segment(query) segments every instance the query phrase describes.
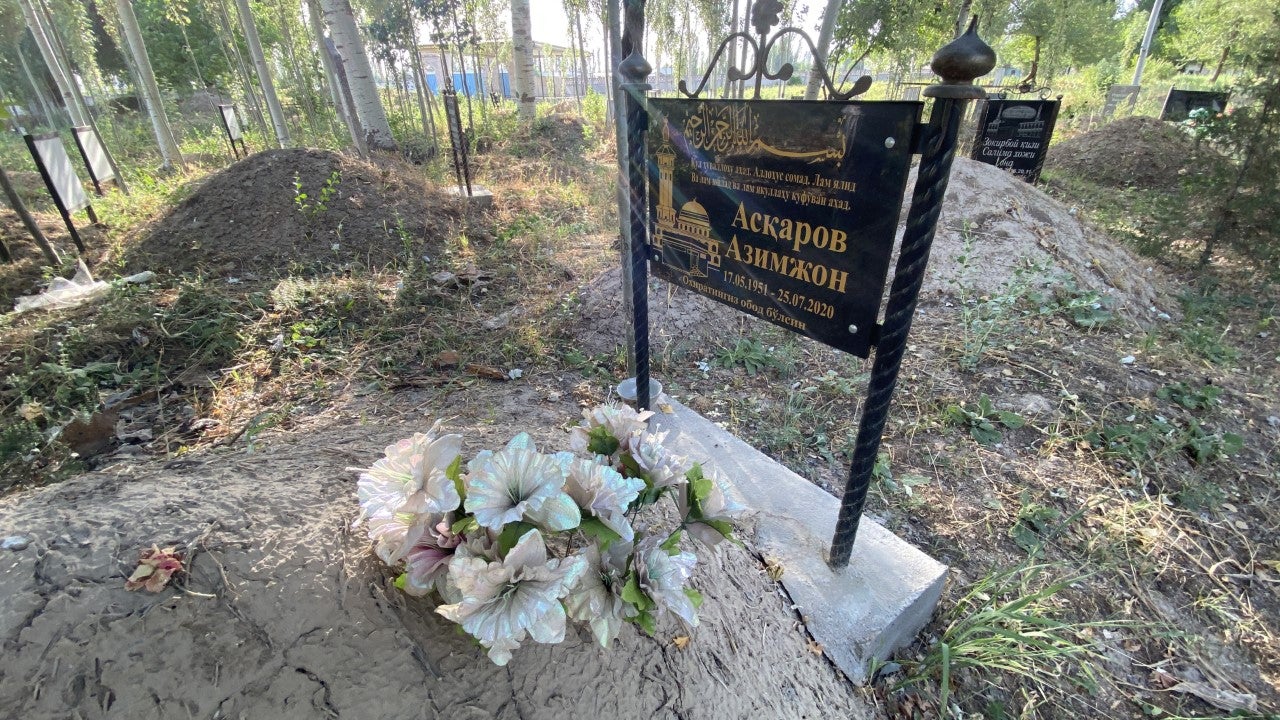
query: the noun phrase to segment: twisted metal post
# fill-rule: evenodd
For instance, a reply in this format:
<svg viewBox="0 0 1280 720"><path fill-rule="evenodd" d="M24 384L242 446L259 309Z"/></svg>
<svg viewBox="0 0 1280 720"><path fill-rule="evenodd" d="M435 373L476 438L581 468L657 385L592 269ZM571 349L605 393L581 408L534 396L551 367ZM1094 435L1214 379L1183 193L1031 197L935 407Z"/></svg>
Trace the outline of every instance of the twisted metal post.
<svg viewBox="0 0 1280 720"><path fill-rule="evenodd" d="M976 34L976 17L964 34L937 52L931 65L943 83L925 88L924 95L935 98L931 114L904 234L874 360L851 465L828 558L829 566L836 570L848 566L902 360L909 335L955 153L961 116L967 101L985 96L971 81L993 69L996 55Z"/></svg>
<svg viewBox="0 0 1280 720"><path fill-rule="evenodd" d="M622 44L626 56L619 66L625 100L627 194L629 219L628 238L631 280L636 400L637 409L649 410L650 398L648 317L647 296L647 270L648 254L647 225L648 221L646 143L649 121L645 92L651 88L646 81L652 69L643 56L644 0L625 0L625 21Z"/></svg>

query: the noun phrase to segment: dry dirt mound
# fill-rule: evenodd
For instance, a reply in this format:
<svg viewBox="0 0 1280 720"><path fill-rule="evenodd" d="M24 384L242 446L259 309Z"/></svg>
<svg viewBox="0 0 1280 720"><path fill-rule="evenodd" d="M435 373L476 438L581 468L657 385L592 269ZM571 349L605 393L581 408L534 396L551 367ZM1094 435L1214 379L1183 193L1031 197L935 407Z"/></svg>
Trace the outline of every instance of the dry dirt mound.
<svg viewBox="0 0 1280 720"><path fill-rule="evenodd" d="M215 274L233 274L249 270L266 276L283 271L347 265L385 266L407 251L416 251L424 240L431 247L453 236L462 214L462 205L427 185L416 172L407 171L394 164L376 165L330 151L307 149L262 151L213 174L154 227L126 255L131 270L162 269L177 273L198 270ZM306 195L300 208L295 178Z"/></svg>
<svg viewBox="0 0 1280 720"><path fill-rule="evenodd" d="M1062 170L1104 186L1117 188L1136 187L1155 189L1177 188L1187 173L1198 171L1204 164L1191 139L1174 124L1147 117L1134 116L1121 119L1051 146L1044 166L1050 170Z"/></svg>
<svg viewBox="0 0 1280 720"><path fill-rule="evenodd" d="M944 296L973 299L1007 293L1017 282L1027 282L1039 290L1065 286L1077 297L1091 291L1106 299L1117 314L1144 325L1157 320L1161 314L1177 315L1178 303L1166 288L1167 282L1158 268L1079 219L1076 211L1001 169L964 158L956 158L942 211L924 291L924 300ZM913 171L908 191L915 180Z"/></svg>
<svg viewBox="0 0 1280 720"><path fill-rule="evenodd" d="M394 590L389 573L372 558L363 531L350 528L356 510L354 478L343 466L375 459L383 445L421 427L378 427L370 438L353 421L343 430L312 434L299 446L268 447L252 455L228 452L189 456L166 465L116 466L53 486L10 495L0 502L0 536L22 534L32 541L24 550L0 550L0 705L8 717L43 720L73 717L140 720L197 717L292 719L449 717L457 720L595 718L869 718L837 671L809 650L793 610L750 555L734 546L704 556L694 580L707 599L701 623L681 650L671 640L687 631L664 623L653 640L628 628L608 653L572 629L564 645L522 647L505 669L491 665L480 648L433 612L432 605ZM144 547L182 545L194 554L185 591L126 593L123 583ZM486 421L464 431L480 435L495 428ZM568 418L577 408L568 402L559 409Z"/></svg>

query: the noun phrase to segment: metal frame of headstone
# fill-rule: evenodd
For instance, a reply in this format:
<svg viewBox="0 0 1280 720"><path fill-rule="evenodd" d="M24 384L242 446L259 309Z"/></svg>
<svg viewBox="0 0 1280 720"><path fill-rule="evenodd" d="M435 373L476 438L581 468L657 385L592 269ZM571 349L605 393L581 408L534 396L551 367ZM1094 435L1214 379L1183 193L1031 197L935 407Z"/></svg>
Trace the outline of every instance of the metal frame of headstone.
<svg viewBox="0 0 1280 720"><path fill-rule="evenodd" d="M974 131L970 156L974 160L1000 168L1032 184L1037 183L1044 164L1060 106L1060 100L1025 100L1000 98L985 100Z"/></svg>
<svg viewBox="0 0 1280 720"><path fill-rule="evenodd" d="M71 128L75 143L84 163L87 172L94 186L97 195L101 196L105 194L102 188L102 183L116 179L116 175L106 155L100 138L92 126L75 126Z"/></svg>
<svg viewBox="0 0 1280 720"><path fill-rule="evenodd" d="M875 172L876 162L918 153L922 156L882 325L873 323L883 292L859 294L858 302L874 302L866 328L841 315L832 325L861 340L845 343L847 350L876 350L867 395L828 562L836 570L848 565L909 333L955 153L960 119L965 102L986 96L972 81L995 67L995 53L977 36L975 16L965 33L934 54L932 68L943 80L923 91L935 101L927 124L919 124L920 103L845 101L869 89L870 77L859 78L848 92L835 88L811 39L800 28L786 27L769 36L783 5L777 0L755 0L750 17L758 38L739 31L723 41L697 88L691 93L682 81L678 89L709 114L710 129L696 123L673 128L667 118L650 131L649 110L671 112L681 100L647 100L649 65L642 55L644 0L625 0L624 59L619 66L626 103L626 161L635 343L637 405L649 408L647 288L648 263L653 260L656 273L698 278L686 287L777 323L767 312L790 302L766 284L783 291L783 278L813 285L815 263L799 254L800 245L816 246L817 231L811 222L806 244L799 241L799 218L770 217L741 203L717 199L712 205L732 208L733 218L712 220L704 203L684 197L676 211L675 159L648 155L646 137L651 132L672 142L659 148L664 155L686 152L683 170L691 176L694 162L710 163L697 169L707 188L726 193L741 193L745 173L759 174L753 200L803 185L787 164L799 159L820 160L836 177L806 174L812 195L846 215L830 222L896 226L905 183L883 182L848 173ZM814 64L832 101L759 101L762 81L789 79L795 70L788 62L772 72L766 63L778 39L792 34L802 38L815 56ZM751 101L697 100L730 41L742 41L755 53L746 71L731 65L726 73L729 82L755 80ZM878 233L855 235L845 230L846 255L877 263L857 277L883 286L893 234L885 248ZM753 270L739 278L711 265L712 254L725 263L735 238L713 236L712 228L727 225L739 233L738 258L746 257L743 238L752 238ZM822 138L829 147L815 149L786 145L761 122L782 117L789 107L798 138ZM730 160L708 160L692 151L706 150L708 144L757 153ZM860 209L890 213L886 218L857 216L853 199L860 193L887 195L896 189L897 199L858 200ZM650 239L646 179L656 188L653 224L657 247ZM780 154L786 168L778 179L764 158ZM826 253L841 227L825 226ZM701 128L724 139L689 138ZM781 240L784 219L791 219L789 242ZM864 153L874 159L860 168Z"/></svg>
<svg viewBox="0 0 1280 720"><path fill-rule="evenodd" d="M240 159L240 151L243 151L245 158L249 154L243 138L243 132L234 105L228 104L217 104L220 119L224 129L224 133L231 147L235 159ZM238 150L236 146L237 140L241 144Z"/></svg>
<svg viewBox="0 0 1280 720"><path fill-rule="evenodd" d="M1202 91L1178 89L1171 86L1163 103L1159 120L1178 122L1187 120L1193 110L1205 108L1217 113L1225 111L1230 98L1230 93L1218 91Z"/></svg>
<svg viewBox="0 0 1280 720"><path fill-rule="evenodd" d="M36 165L75 244L80 251L85 252L86 248L71 218L71 214L83 208L94 225L98 224L98 219L84 190L82 182L76 174L61 138L56 132L39 135L24 135L24 139Z"/></svg>
<svg viewBox="0 0 1280 720"><path fill-rule="evenodd" d="M467 198L473 195L468 153L467 141L463 130L456 90L453 85L452 80L448 79L441 93L450 137L452 158L460 194L465 191Z"/></svg>

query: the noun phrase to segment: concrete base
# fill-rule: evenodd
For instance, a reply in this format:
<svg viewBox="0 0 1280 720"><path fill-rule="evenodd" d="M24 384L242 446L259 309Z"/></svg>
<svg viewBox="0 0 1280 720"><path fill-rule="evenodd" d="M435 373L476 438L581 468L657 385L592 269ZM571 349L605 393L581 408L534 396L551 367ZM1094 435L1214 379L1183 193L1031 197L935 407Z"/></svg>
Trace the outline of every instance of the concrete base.
<svg viewBox="0 0 1280 720"><path fill-rule="evenodd" d="M673 413L658 412L651 421L657 430L670 432L665 444L676 453L720 470L750 510L743 529L754 534L754 545L765 558L779 562L783 569L781 580L814 638L821 644L826 654L855 684L865 683L872 659L885 659L892 651L909 643L928 621L941 595L947 568L868 518L862 518L849 567L834 573L825 561L836 522L840 501L681 404L670 402Z"/></svg>
<svg viewBox="0 0 1280 720"><path fill-rule="evenodd" d="M446 186L445 189L446 194L461 197L469 202L467 203L481 209L487 209L493 206L493 195L491 191L484 187L476 184L471 184L471 190L472 194L468 197L466 192L466 188L455 185Z"/></svg>

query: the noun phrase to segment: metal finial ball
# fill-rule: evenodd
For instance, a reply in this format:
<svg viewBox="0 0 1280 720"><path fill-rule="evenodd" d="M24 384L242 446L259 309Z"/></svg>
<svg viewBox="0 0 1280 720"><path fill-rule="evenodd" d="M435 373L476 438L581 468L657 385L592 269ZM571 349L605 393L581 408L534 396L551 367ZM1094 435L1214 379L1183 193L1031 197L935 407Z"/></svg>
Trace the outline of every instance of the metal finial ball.
<svg viewBox="0 0 1280 720"><path fill-rule="evenodd" d="M635 83L643 83L652 72L652 67L642 55L638 52L633 52L619 64L619 72L625 80Z"/></svg>
<svg viewBox="0 0 1280 720"><path fill-rule="evenodd" d="M991 71L996 65L996 53L977 35L977 16L971 20L966 32L936 52L931 63L932 70L941 77L944 84L971 84L973 80Z"/></svg>

